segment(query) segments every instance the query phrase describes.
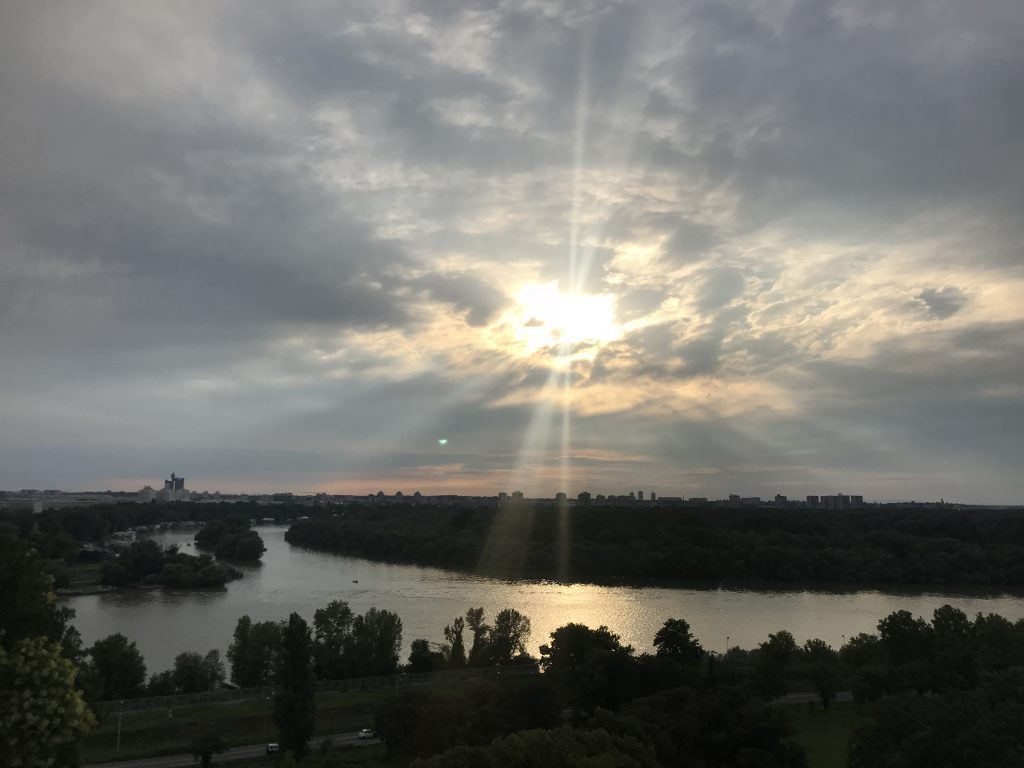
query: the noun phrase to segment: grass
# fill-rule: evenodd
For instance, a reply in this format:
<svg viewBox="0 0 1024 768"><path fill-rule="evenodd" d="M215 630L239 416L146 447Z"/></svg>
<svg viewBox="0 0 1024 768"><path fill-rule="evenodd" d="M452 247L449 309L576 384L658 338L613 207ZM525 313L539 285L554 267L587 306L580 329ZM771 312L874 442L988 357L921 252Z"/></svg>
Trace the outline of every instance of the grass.
<svg viewBox="0 0 1024 768"><path fill-rule="evenodd" d="M233 701L176 707L172 711L157 709L123 713L121 725L121 750L116 750L118 716L116 712L107 716L84 742L82 754L84 762L101 762L188 752L192 738L201 730L215 729L230 747L275 740L270 703L256 698ZM384 690L318 693L316 697L317 712L316 735L322 735L352 731L372 726L374 713L388 692Z"/></svg>
<svg viewBox="0 0 1024 768"><path fill-rule="evenodd" d="M99 563L79 563L68 567L69 588L79 588L94 587L99 585L101 578L100 573L101 567Z"/></svg>
<svg viewBox="0 0 1024 768"><path fill-rule="evenodd" d="M835 703L827 711L818 706L812 710L809 706L793 705L785 707L787 717L793 728L795 740L804 747L807 753L809 768L847 768L847 745L853 730L869 717L868 708L852 703Z"/></svg>
<svg viewBox="0 0 1024 768"><path fill-rule="evenodd" d="M363 747L339 747L331 749L328 765L332 768L346 768L350 766L358 766L362 768L405 768L407 762L389 759L383 744ZM279 756L270 756L225 763L232 768L276 768L282 758ZM311 758L315 758L320 754L316 748L311 751ZM218 759L215 755L213 762L214 766L218 764Z"/></svg>

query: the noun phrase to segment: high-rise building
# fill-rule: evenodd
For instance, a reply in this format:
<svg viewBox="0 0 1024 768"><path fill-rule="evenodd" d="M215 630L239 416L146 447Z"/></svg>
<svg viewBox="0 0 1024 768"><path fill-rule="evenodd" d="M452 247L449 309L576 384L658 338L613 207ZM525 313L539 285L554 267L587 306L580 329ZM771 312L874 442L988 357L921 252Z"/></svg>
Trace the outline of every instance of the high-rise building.
<svg viewBox="0 0 1024 768"><path fill-rule="evenodd" d="M644 500L644 492L643 490L639 490L638 492L637 490L637 498L640 502Z"/></svg>
<svg viewBox="0 0 1024 768"><path fill-rule="evenodd" d="M808 495L806 498L806 506L809 508L818 508L820 505L820 501L819 496L815 495Z"/></svg>
<svg viewBox="0 0 1024 768"><path fill-rule="evenodd" d="M584 491L579 493L577 497L577 506L580 508L585 508L590 506L591 502L591 495L588 491Z"/></svg>

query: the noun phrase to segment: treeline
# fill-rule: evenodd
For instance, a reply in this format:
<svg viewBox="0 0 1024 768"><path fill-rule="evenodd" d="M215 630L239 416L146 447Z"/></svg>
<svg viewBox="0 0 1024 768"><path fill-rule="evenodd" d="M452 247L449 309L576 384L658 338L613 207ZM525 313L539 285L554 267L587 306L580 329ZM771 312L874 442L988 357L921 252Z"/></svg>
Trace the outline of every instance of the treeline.
<svg viewBox="0 0 1024 768"><path fill-rule="evenodd" d="M208 554L190 555L180 552L176 546L161 548L155 541L145 539L132 543L118 552L115 558L103 561L100 567L101 584L118 587L133 585L144 586L161 586L171 588L198 588L223 586L226 582L243 576L240 571L228 565L214 561Z"/></svg>
<svg viewBox="0 0 1024 768"><path fill-rule="evenodd" d="M719 583L827 583L854 585L977 585L1024 586L1024 512L898 508L843 511L650 508L569 510L565 528L555 508L511 506L502 510L350 505L334 517L295 521L285 536L294 545L359 557L473 571L496 576L571 580L601 583L697 581ZM565 529L569 541L560 540Z"/></svg>
<svg viewBox="0 0 1024 768"><path fill-rule="evenodd" d="M84 543L101 544L115 532L137 527L179 523L189 521L207 523L225 520L236 521L268 517L282 521L295 518L309 513L309 508L299 505L276 505L269 507L252 503L153 503L148 504L128 503L108 504L45 510L39 514L34 514L29 510L0 510L0 523L8 523L42 556L48 559L63 559L73 563Z"/></svg>
<svg viewBox="0 0 1024 768"><path fill-rule="evenodd" d="M245 517L239 516L212 520L202 527L194 537L196 544L203 549L212 550L217 557L251 562L258 561L266 550L263 540L256 531L251 529L249 519Z"/></svg>

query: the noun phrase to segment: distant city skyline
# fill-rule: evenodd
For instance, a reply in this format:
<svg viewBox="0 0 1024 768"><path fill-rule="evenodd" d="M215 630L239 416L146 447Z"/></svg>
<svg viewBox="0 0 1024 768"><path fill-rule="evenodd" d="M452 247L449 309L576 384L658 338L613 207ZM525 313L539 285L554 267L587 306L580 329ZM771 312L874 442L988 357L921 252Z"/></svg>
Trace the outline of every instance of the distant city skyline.
<svg viewBox="0 0 1024 768"><path fill-rule="evenodd" d="M170 3L5 3L0 12L0 487L140 488L175 466L197 487L228 490L411 489L470 494L520 488L530 495L639 488L720 498L732 492L795 495L855 488L874 498L955 499L1007 505L1024 499L1024 130L1024 16L1017 2L934 2L603 0L581 3Z"/></svg>

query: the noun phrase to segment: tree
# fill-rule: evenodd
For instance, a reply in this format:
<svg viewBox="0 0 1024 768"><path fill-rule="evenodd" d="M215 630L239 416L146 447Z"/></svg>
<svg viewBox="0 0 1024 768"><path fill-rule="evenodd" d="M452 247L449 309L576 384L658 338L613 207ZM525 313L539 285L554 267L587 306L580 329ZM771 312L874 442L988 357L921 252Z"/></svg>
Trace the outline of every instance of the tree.
<svg viewBox="0 0 1024 768"><path fill-rule="evenodd" d="M472 667L490 666L491 662L490 636L492 627L485 623L485 616L483 607L469 609L466 614L466 625L471 631L473 635L473 640L468 659L468 665Z"/></svg>
<svg viewBox="0 0 1024 768"><path fill-rule="evenodd" d="M530 619L513 608L507 608L497 613L494 626L491 632L491 656L494 663L501 664L510 664L515 656L522 656L526 654L525 642L529 638L531 629Z"/></svg>
<svg viewBox="0 0 1024 768"><path fill-rule="evenodd" d="M577 766L615 766L619 768L657 768L658 764L652 748L636 738L611 734L601 729L574 729L563 727L558 729L520 731L496 740L486 747L471 747L461 746L413 764L418 768L520 768L524 766L549 766L553 768L573 768Z"/></svg>
<svg viewBox="0 0 1024 768"><path fill-rule="evenodd" d="M282 749L292 751L299 761L306 755L309 741L315 731L315 707L314 703L315 679L312 655L313 647L311 632L306 622L296 613L292 613L281 631L281 644L275 668L275 681L278 687L274 702L274 721L279 731L279 739Z"/></svg>
<svg viewBox="0 0 1024 768"><path fill-rule="evenodd" d="M402 621L398 615L390 611L371 608L364 614L353 619L351 655L353 668L357 676L377 676L394 674L397 670L402 639Z"/></svg>
<svg viewBox="0 0 1024 768"><path fill-rule="evenodd" d="M838 653L824 641L819 639L810 639L805 642L803 653L808 666L809 675L823 707L827 709L836 697L840 678L839 659Z"/></svg>
<svg viewBox="0 0 1024 768"><path fill-rule="evenodd" d="M45 562L18 537L14 528L6 524L0 524L0 621L0 644L10 650L20 639L42 637L56 643L62 643L69 629L68 623L75 613L58 605L52 590L52 579Z"/></svg>
<svg viewBox="0 0 1024 768"><path fill-rule="evenodd" d="M932 663L935 636L932 628L924 619L914 617L909 611L899 610L880 620L878 626L881 643L886 650L892 674L892 684L898 689L912 689L923 692L931 687L933 682Z"/></svg>
<svg viewBox="0 0 1024 768"><path fill-rule="evenodd" d="M851 685L854 698L858 703L876 700L883 695L889 684L889 671L885 649L877 636L865 633L859 633L849 639L839 652L841 661L851 675Z"/></svg>
<svg viewBox="0 0 1024 768"><path fill-rule="evenodd" d="M225 679L224 667L217 650L210 650L205 657L196 652L183 652L176 657L171 679L178 692L183 693L196 693L212 690L219 686Z"/></svg>
<svg viewBox="0 0 1024 768"><path fill-rule="evenodd" d="M429 642L424 639L417 639L412 642L409 658L408 671L411 673L425 673L432 672L436 668L437 662L436 654L431 650Z"/></svg>
<svg viewBox="0 0 1024 768"><path fill-rule="evenodd" d="M354 614L344 601L335 600L315 611L313 623L313 652L316 674L319 679L327 680L338 679L352 676L351 661Z"/></svg>
<svg viewBox="0 0 1024 768"><path fill-rule="evenodd" d="M454 668L463 668L466 664L466 658L464 641L463 636L465 624L464 620L461 616L455 618L451 625L446 625L444 629L444 635L450 646L448 662L449 667Z"/></svg>
<svg viewBox="0 0 1024 768"><path fill-rule="evenodd" d="M977 654L978 648L974 625L964 612L947 604L934 610L932 624L932 630L934 659L932 681L932 689L937 690L974 687L977 681Z"/></svg>
<svg viewBox="0 0 1024 768"><path fill-rule="evenodd" d="M199 760L202 768L209 768L214 754L218 754L226 750L227 746L219 732L214 730L207 730L199 733L191 740L191 752L195 760Z"/></svg>
<svg viewBox="0 0 1024 768"><path fill-rule="evenodd" d="M632 647L621 645L619 636L602 626L595 630L581 624L570 623L551 632L551 643L540 647L541 657L540 664L546 675L550 674L554 682L565 690L574 705L590 710L598 706L613 709L632 698L637 684L637 678Z"/></svg>
<svg viewBox="0 0 1024 768"><path fill-rule="evenodd" d="M134 642L130 642L123 634L115 633L95 642L88 651L91 661L90 665L100 682L100 696L102 700L113 700L140 695L146 679L146 668L142 655Z"/></svg>
<svg viewBox="0 0 1024 768"><path fill-rule="evenodd" d="M9 648L0 642L0 753L4 764L16 768L41 768L52 765L58 759L65 764L77 761L74 756L77 742L95 723L93 716L75 685L75 666L62 656L61 646L43 636L18 640Z"/></svg>
<svg viewBox="0 0 1024 768"><path fill-rule="evenodd" d="M782 695L787 692L786 674L790 666L799 658L799 649L791 633L784 629L774 634L770 634L768 640L760 644L756 655L755 672L759 689L764 696L772 698Z"/></svg>
<svg viewBox="0 0 1024 768"><path fill-rule="evenodd" d="M699 662L704 657L704 651L699 642L693 636L688 622L682 619L675 619L669 618L655 636L653 644L656 649L656 655L663 657L670 657L687 664Z"/></svg>
<svg viewBox="0 0 1024 768"><path fill-rule="evenodd" d="M272 684L274 671L274 661L280 642L280 625L276 622L252 622L248 615L238 618L233 640L227 651L227 657L231 667L231 681L242 688L266 686Z"/></svg>

